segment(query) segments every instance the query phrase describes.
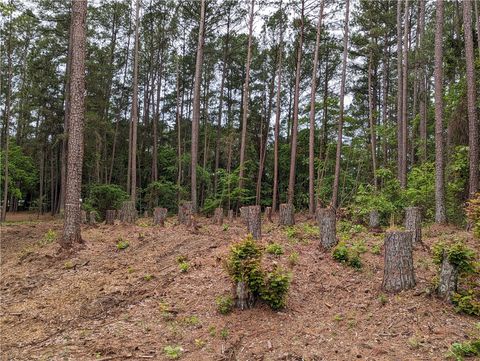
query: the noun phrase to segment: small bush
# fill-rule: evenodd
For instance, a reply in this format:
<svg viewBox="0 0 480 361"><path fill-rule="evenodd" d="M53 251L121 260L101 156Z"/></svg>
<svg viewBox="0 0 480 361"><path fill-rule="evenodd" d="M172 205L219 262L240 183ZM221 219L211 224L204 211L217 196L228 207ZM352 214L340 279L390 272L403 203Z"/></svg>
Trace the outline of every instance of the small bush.
<svg viewBox="0 0 480 361"><path fill-rule="evenodd" d="M121 239L123 238L119 238L117 243L116 246L118 250L123 250L129 247L129 242L126 240Z"/></svg>
<svg viewBox="0 0 480 361"><path fill-rule="evenodd" d="M474 197L468 201L467 206L465 210L468 220L472 223L473 228L473 232L475 236L475 237L480 238L480 192L476 193Z"/></svg>
<svg viewBox="0 0 480 361"><path fill-rule="evenodd" d="M57 234L54 230L50 229L44 234L43 239L39 241L39 245L42 246L53 243L56 239L57 238Z"/></svg>
<svg viewBox="0 0 480 361"><path fill-rule="evenodd" d="M358 251L357 247L353 246L349 247L343 242L339 242L332 251L332 255L335 260L342 263L345 263L354 268L359 269L363 266L362 265L359 251ZM363 250L363 248L360 249Z"/></svg>
<svg viewBox="0 0 480 361"><path fill-rule="evenodd" d="M153 279L153 275L151 274L148 274L144 275L143 279L148 282L149 281Z"/></svg>
<svg viewBox="0 0 480 361"><path fill-rule="evenodd" d="M178 359L181 355L183 351L182 347L178 346L171 346L169 345L164 347L164 352L166 357L172 359Z"/></svg>
<svg viewBox="0 0 480 361"><path fill-rule="evenodd" d="M371 249L371 253L375 255L379 255L381 252L381 246L380 244L376 244L374 245L373 245Z"/></svg>
<svg viewBox="0 0 480 361"><path fill-rule="evenodd" d="M345 243L346 242L339 242L334 248L332 254L333 258L337 261L342 263L346 263L348 260L348 255L349 251Z"/></svg>
<svg viewBox="0 0 480 361"><path fill-rule="evenodd" d="M439 265L442 263L444 255L446 255L450 263L458 268L459 274L469 274L475 272L475 265L474 261L476 256L475 251L466 246L463 242L457 241L456 243L449 245L444 244L446 243L440 242L436 243L433 247L433 257L434 263Z"/></svg>
<svg viewBox="0 0 480 361"><path fill-rule="evenodd" d="M284 252L283 247L280 245L276 243L272 243L268 245L267 246L265 250L267 253L275 255L282 255Z"/></svg>
<svg viewBox="0 0 480 361"><path fill-rule="evenodd" d="M261 297L272 309L277 310L283 308L285 305L286 297L290 284L291 278L291 274L279 267L275 267L273 271L266 273L264 282L264 286L261 292Z"/></svg>
<svg viewBox="0 0 480 361"><path fill-rule="evenodd" d="M188 262L184 261L179 263L179 268L182 273L184 273L188 272L190 268L190 264Z"/></svg>
<svg viewBox="0 0 480 361"><path fill-rule="evenodd" d="M218 312L223 315L228 314L232 311L234 305L233 300L231 296L218 296L216 299L216 303Z"/></svg>
<svg viewBox="0 0 480 361"><path fill-rule="evenodd" d="M106 210L111 209L119 209L124 201L128 200L128 195L122 188L117 185L107 184L95 184L90 187L88 191L88 196L85 201L84 208L89 211L96 210L103 220L104 216L105 218Z"/></svg>
<svg viewBox="0 0 480 361"><path fill-rule="evenodd" d="M455 312L462 312L471 315L476 316L480 316L480 302L476 300L475 295L473 291L468 291L464 294L458 293L453 293L451 300L455 307Z"/></svg>
<svg viewBox="0 0 480 361"><path fill-rule="evenodd" d="M469 357L480 356L480 339L472 341L468 341L461 343L453 343L450 348L446 356L449 358L453 358L457 361L463 361L465 357Z"/></svg>
<svg viewBox="0 0 480 361"><path fill-rule="evenodd" d="M299 255L298 252L294 251L289 255L288 260L289 263L292 267L298 264L299 259Z"/></svg>

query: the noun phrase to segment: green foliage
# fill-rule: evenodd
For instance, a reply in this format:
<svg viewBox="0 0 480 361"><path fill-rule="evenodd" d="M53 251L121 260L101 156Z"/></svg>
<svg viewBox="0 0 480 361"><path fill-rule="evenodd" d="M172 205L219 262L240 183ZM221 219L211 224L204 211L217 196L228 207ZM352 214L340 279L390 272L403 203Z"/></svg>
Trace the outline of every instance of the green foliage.
<svg viewBox="0 0 480 361"><path fill-rule="evenodd" d="M413 168L408 174L407 187L405 191L406 206L416 206L421 207L425 214L425 218L431 220L434 218L435 202L435 168L434 163L425 162L421 165Z"/></svg>
<svg viewBox="0 0 480 361"><path fill-rule="evenodd" d="M225 315L226 314L230 313L232 310L234 305L233 300L231 296L227 295L228 296L218 296L216 299L216 303L218 312Z"/></svg>
<svg viewBox="0 0 480 361"><path fill-rule="evenodd" d="M288 260L289 263L291 267L296 266L294 265L298 264L299 259L299 255L298 252L294 251L289 255Z"/></svg>
<svg viewBox="0 0 480 361"><path fill-rule="evenodd" d="M39 241L39 246L42 246L53 243L56 239L57 238L57 234L54 230L50 229L44 234L43 239Z"/></svg>
<svg viewBox="0 0 480 361"><path fill-rule="evenodd" d="M454 243L449 245L448 245L443 242L437 242L433 247L433 257L434 263L440 265L442 262L445 255L447 256L450 263L458 268L459 274L467 274L472 273L476 271L474 262L476 258L476 254L474 250L465 245L464 242L458 241Z"/></svg>
<svg viewBox="0 0 480 361"><path fill-rule="evenodd" d="M453 293L451 300L455 307L456 312L460 312L471 315L476 316L480 316L480 302L476 300L476 296L472 290L470 290L464 293Z"/></svg>
<svg viewBox="0 0 480 361"><path fill-rule="evenodd" d="M291 274L279 267L274 267L273 271L265 273L264 284L261 291L261 297L272 309L277 310L282 308L285 306L286 296L287 295L291 280Z"/></svg>
<svg viewBox="0 0 480 361"><path fill-rule="evenodd" d="M106 210L113 209L117 209L121 208L123 202L129 199L128 195L122 188L117 185L109 184L95 184L90 186L88 192L88 196L85 201L84 208L88 210L93 210L97 211L99 215L103 218L105 218Z"/></svg>
<svg viewBox="0 0 480 361"><path fill-rule="evenodd" d="M447 219L452 222L461 226L464 222L464 205L466 186L468 183L469 168L468 153L468 146L457 146L452 150L445 174L446 176L446 205Z"/></svg>
<svg viewBox="0 0 480 361"><path fill-rule="evenodd" d="M148 281L152 280L154 276L151 274L148 274L144 275L143 279L146 281Z"/></svg>
<svg viewBox="0 0 480 361"><path fill-rule="evenodd" d="M188 272L190 268L190 264L188 262L184 261L182 262L180 262L179 265L180 272L184 273Z"/></svg>
<svg viewBox="0 0 480 361"><path fill-rule="evenodd" d="M332 252L333 259L339 262L348 264L350 266L356 269L361 269L362 265L359 248L366 251L365 247L360 245L354 246L349 246L343 241L337 244L334 248Z"/></svg>
<svg viewBox="0 0 480 361"><path fill-rule="evenodd" d="M480 238L480 193L476 193L474 197L468 201L466 209L466 213L468 220L472 223L474 236L477 238Z"/></svg>
<svg viewBox="0 0 480 361"><path fill-rule="evenodd" d="M342 263L346 263L348 261L349 251L347 245L343 242L339 242L334 248L332 253L333 259L337 261Z"/></svg>
<svg viewBox="0 0 480 361"><path fill-rule="evenodd" d="M153 182L148 185L144 190L144 199L148 206L148 208L152 209L155 207L163 207L169 209L175 209L177 202L177 195L178 189L177 185L170 181L161 178L159 181Z"/></svg>
<svg viewBox="0 0 480 361"><path fill-rule="evenodd" d="M450 348L448 353L446 357L455 359L455 361L463 361L465 357L469 357L480 356L480 339L472 341L466 341L462 343L453 343Z"/></svg>
<svg viewBox="0 0 480 361"><path fill-rule="evenodd" d="M167 358L172 359L178 359L181 355L183 351L182 347L178 346L174 346L168 345L164 347L164 353Z"/></svg>
<svg viewBox="0 0 480 361"><path fill-rule="evenodd" d="M128 240L124 240L121 238L119 238L117 243L116 246L118 250L123 250L129 247L129 243Z"/></svg>
<svg viewBox="0 0 480 361"><path fill-rule="evenodd" d="M283 247L279 244L275 243L268 244L265 250L268 253L274 255L281 255L285 252L284 251Z"/></svg>
<svg viewBox="0 0 480 361"><path fill-rule="evenodd" d="M379 255L381 252L381 245L379 244L374 244L371 249L371 253L375 255Z"/></svg>

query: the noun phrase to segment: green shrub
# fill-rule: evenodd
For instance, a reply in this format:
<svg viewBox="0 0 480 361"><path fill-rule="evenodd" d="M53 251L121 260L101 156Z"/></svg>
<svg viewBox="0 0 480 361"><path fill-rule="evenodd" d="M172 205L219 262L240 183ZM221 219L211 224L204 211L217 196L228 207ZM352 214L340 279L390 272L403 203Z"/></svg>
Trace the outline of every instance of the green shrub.
<svg viewBox="0 0 480 361"><path fill-rule="evenodd" d="M84 204L84 208L89 211L96 210L102 219L104 219L106 214L106 210L113 209L119 209L124 201L128 200L129 198L128 194L120 187L118 185L106 184L97 184L90 186L87 197Z"/></svg>
<svg viewBox="0 0 480 361"><path fill-rule="evenodd" d="M480 238L480 193L476 193L476 194L473 198L468 201L466 209L466 214L468 219L472 224L475 237Z"/></svg>
<svg viewBox="0 0 480 361"><path fill-rule="evenodd" d="M381 252L381 246L380 244L376 244L374 245L373 245L371 249L371 253L375 255L379 255Z"/></svg>
<svg viewBox="0 0 480 361"><path fill-rule="evenodd" d="M178 188L176 184L163 178L162 177L159 181L153 182L148 185L144 190L144 199L150 209L157 207L163 207L169 209L174 208L177 203L177 192Z"/></svg>
<svg viewBox="0 0 480 361"><path fill-rule="evenodd" d="M284 252L283 248L280 244L274 243L268 244L265 250L267 253L275 255L282 255Z"/></svg>
<svg viewBox="0 0 480 361"><path fill-rule="evenodd" d="M42 246L53 243L56 239L57 238L57 234L54 230L50 229L44 234L43 239L38 242L38 243L41 247Z"/></svg>
<svg viewBox="0 0 480 361"><path fill-rule="evenodd" d="M264 280L264 284L261 291L261 297L272 309L277 310L283 308L285 305L286 296L290 285L291 278L291 274L279 267L275 267L272 272L266 272Z"/></svg>
<svg viewBox="0 0 480 361"><path fill-rule="evenodd" d="M457 361L463 361L465 357L469 357L480 356L480 339L472 341L468 341L461 343L453 343L450 348L446 356L449 358L453 358Z"/></svg>
<svg viewBox="0 0 480 361"><path fill-rule="evenodd" d="M216 303L218 312L225 315L226 314L230 313L232 310L234 305L232 297L227 295L228 296L218 296L216 299Z"/></svg>
<svg viewBox="0 0 480 361"><path fill-rule="evenodd" d="M182 347L178 346L171 346L169 345L164 347L164 352L166 357L172 359L178 359L181 355L183 351Z"/></svg>
<svg viewBox="0 0 480 361"><path fill-rule="evenodd" d="M339 242L334 248L332 254L333 258L337 261L342 263L346 263L348 260L348 255L349 251L345 243L346 242Z"/></svg>
<svg viewBox="0 0 480 361"><path fill-rule="evenodd" d="M433 220L435 209L435 167L433 162L426 162L418 166L412 168L408 175L407 187L404 192L404 196L406 201L406 206L417 206L422 208L426 220Z"/></svg>
<svg viewBox="0 0 480 361"><path fill-rule="evenodd" d="M363 250L365 246L358 245L357 247L353 246L350 247L345 244L345 242L339 242L334 248L332 252L332 256L334 260L339 261L337 262L345 263L354 268L359 269L362 267L362 261L361 263L360 253L357 248ZM366 252L366 247L365 250Z"/></svg>
<svg viewBox="0 0 480 361"><path fill-rule="evenodd" d="M480 316L480 302L476 300L475 293L471 290L462 294L460 293L453 293L451 300L455 307L456 312L460 312L475 316Z"/></svg>
<svg viewBox="0 0 480 361"><path fill-rule="evenodd" d="M442 263L444 255L447 256L450 263L458 268L459 275L466 274L475 272L475 263L474 263L476 256L475 251L468 247L462 241L458 241L454 243L449 245L448 245L443 242L437 242L433 247L433 259L435 263L439 265Z"/></svg>
<svg viewBox="0 0 480 361"><path fill-rule="evenodd" d="M294 251L289 255L288 259L288 263L289 261L290 266L296 266L294 265L298 264L299 259L299 255L298 252Z"/></svg>
<svg viewBox="0 0 480 361"><path fill-rule="evenodd" d="M188 272L190 268L190 264L188 262L184 261L179 263L179 268L182 273L184 273Z"/></svg>
<svg viewBox="0 0 480 361"><path fill-rule="evenodd" d="M116 245L118 250L123 250L129 247L129 242L126 240L121 239L123 238L119 238L117 243Z"/></svg>

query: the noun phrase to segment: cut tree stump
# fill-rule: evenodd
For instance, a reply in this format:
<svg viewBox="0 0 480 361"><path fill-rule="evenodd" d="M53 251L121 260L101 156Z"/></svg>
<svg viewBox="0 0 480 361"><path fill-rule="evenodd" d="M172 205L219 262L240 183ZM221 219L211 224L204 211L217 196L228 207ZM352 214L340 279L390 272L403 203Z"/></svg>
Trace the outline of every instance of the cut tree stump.
<svg viewBox="0 0 480 361"><path fill-rule="evenodd" d="M247 206L242 206L244 207L240 207L240 215L243 223L248 226L248 217L249 207Z"/></svg>
<svg viewBox="0 0 480 361"><path fill-rule="evenodd" d="M87 222L87 212L83 210L81 210L81 220L82 224L86 224Z"/></svg>
<svg viewBox="0 0 480 361"><path fill-rule="evenodd" d="M113 225L114 224L115 216L116 211L114 210L107 210L106 213L105 224L109 225Z"/></svg>
<svg viewBox="0 0 480 361"><path fill-rule="evenodd" d="M406 207L405 222L405 226L406 230L413 232L412 241L413 245L420 244L422 243L421 236L421 209L418 207Z"/></svg>
<svg viewBox="0 0 480 361"><path fill-rule="evenodd" d="M167 214L168 210L165 208L156 207L154 208L153 217L153 221L154 225L159 225L163 227Z"/></svg>
<svg viewBox="0 0 480 361"><path fill-rule="evenodd" d="M234 218L234 211L232 210L228 210L228 218L229 222L232 222Z"/></svg>
<svg viewBox="0 0 480 361"><path fill-rule="evenodd" d="M279 213L279 225L287 226L291 226L295 224L294 215L294 208L293 204L283 203L284 204L280 204Z"/></svg>
<svg viewBox="0 0 480 361"><path fill-rule="evenodd" d="M369 214L369 227L372 228L378 228L380 225L380 215L378 211L379 210L371 210Z"/></svg>
<svg viewBox="0 0 480 361"><path fill-rule="evenodd" d="M125 201L127 202L123 202L121 210L119 212L119 218L122 223L131 223L131 224L135 223L137 217L137 213L134 202L130 201Z"/></svg>
<svg viewBox="0 0 480 361"><path fill-rule="evenodd" d="M337 244L336 231L336 214L334 209L330 207L326 208L322 208L318 209L316 213L317 221L319 229L320 239L320 243L323 248L327 250L331 248Z"/></svg>
<svg viewBox="0 0 480 361"><path fill-rule="evenodd" d="M214 223L221 226L223 224L224 212L223 208L216 208L214 212Z"/></svg>
<svg viewBox="0 0 480 361"><path fill-rule="evenodd" d="M178 219L180 224L183 224L188 226L191 222L191 218L193 214L193 206L192 202L185 202L179 206L178 215Z"/></svg>
<svg viewBox="0 0 480 361"><path fill-rule="evenodd" d="M448 257L444 251L441 267L439 284L437 288L437 292L438 296L445 300L450 301L452 294L457 291L458 277L458 271L457 267L449 262Z"/></svg>
<svg viewBox="0 0 480 361"><path fill-rule="evenodd" d="M382 286L385 291L394 293L412 288L415 286L415 280L413 263L412 244L412 231L392 231L386 233L385 240L384 272Z"/></svg>
<svg viewBox="0 0 480 361"><path fill-rule="evenodd" d="M95 211L91 211L89 214L89 224L91 225L95 225L97 222L96 217L97 219L96 215L97 217L97 212Z"/></svg>
<svg viewBox="0 0 480 361"><path fill-rule="evenodd" d="M253 307L255 302L255 298L251 291L249 289L245 282L237 282L234 287L234 294L235 306L240 309L243 310L248 309Z"/></svg>
<svg viewBox="0 0 480 361"><path fill-rule="evenodd" d="M268 222L272 222L272 208L270 207L266 207L265 210L265 218Z"/></svg>
<svg viewBox="0 0 480 361"><path fill-rule="evenodd" d="M248 206L247 221L247 228L249 233L251 233L254 239L261 239L261 207L259 206L250 206L249 208Z"/></svg>
<svg viewBox="0 0 480 361"><path fill-rule="evenodd" d="M145 210L143 216L144 218L148 218L148 212L149 211Z"/></svg>

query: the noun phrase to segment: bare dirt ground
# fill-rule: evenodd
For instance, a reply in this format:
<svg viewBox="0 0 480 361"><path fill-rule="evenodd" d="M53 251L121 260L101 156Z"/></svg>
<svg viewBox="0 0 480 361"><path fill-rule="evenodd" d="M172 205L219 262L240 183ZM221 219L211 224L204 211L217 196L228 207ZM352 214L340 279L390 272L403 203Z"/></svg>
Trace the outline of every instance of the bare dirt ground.
<svg viewBox="0 0 480 361"><path fill-rule="evenodd" d="M50 229L61 235L61 220L12 222L2 225L1 244L1 315L1 360L166 360L165 346L179 347L180 360L443 360L450 344L479 337L478 318L455 313L451 305L445 304L426 292L436 271L429 248L438 239L464 238L472 247L476 244L469 233L450 227L428 227L424 229L425 248L418 247L414 253L417 285L415 289L395 295L384 295L380 289L383 271L383 234L356 233L348 242L365 241L368 251L362 255L363 268L358 271L334 261L330 253L320 250L317 237L306 231L306 218L300 219L295 236L287 237L286 230L269 223L264 223L262 245L273 241L283 245L286 253L279 257L268 255L264 261L275 261L293 269L293 278L286 309L277 313L262 305L250 310L221 315L217 312L216 297L230 293L231 283L223 267L230 245L244 237L247 232L239 220L224 227L213 225L210 219L199 219L200 228L196 234L176 223L176 219L170 217L165 228L152 227L147 219L141 219L134 225L83 227L82 234L87 246L69 258L58 256L58 243L45 241L44 235ZM188 272L181 272L177 260L179 256L186 256L190 265ZM287 261L291 252L299 252L298 264L291 266ZM116 249L120 238L129 242L129 247L123 250ZM375 245L380 246L380 254L371 251Z"/></svg>

